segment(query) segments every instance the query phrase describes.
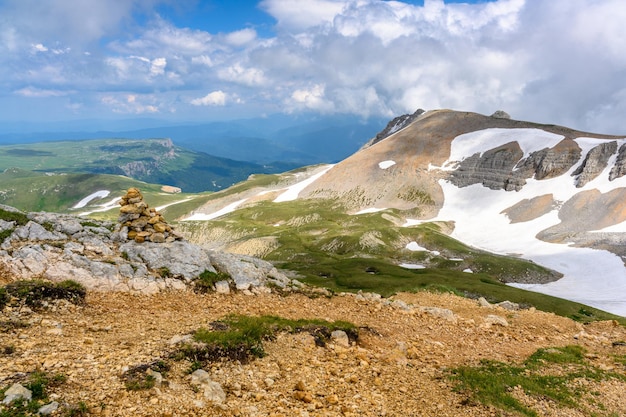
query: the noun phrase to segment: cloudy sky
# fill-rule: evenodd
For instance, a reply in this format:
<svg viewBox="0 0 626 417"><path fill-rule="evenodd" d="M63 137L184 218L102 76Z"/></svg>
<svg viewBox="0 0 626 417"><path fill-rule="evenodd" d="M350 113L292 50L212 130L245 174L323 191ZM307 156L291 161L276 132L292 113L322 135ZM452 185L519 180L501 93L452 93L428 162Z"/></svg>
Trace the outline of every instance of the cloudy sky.
<svg viewBox="0 0 626 417"><path fill-rule="evenodd" d="M559 124L602 133L626 134L626 8L623 0L504 0L486 1L410 0L401 1L361 0L0 0L0 122L151 117L171 121L203 121L242 118L279 113L318 112L390 117L420 109L450 108L490 114L501 108L517 119Z"/></svg>

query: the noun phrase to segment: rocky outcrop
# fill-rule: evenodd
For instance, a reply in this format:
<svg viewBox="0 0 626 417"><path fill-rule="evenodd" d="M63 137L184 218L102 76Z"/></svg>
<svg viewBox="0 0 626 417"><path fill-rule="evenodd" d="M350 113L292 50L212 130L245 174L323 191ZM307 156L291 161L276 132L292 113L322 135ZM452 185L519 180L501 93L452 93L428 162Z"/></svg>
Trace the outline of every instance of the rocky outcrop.
<svg viewBox="0 0 626 417"><path fill-rule="evenodd" d="M461 161L455 171L451 174L450 179L452 183L459 187L467 186L479 183L491 189L520 190L526 182L514 169L522 157L523 153L517 142L511 142L483 153L482 155L478 153L471 156Z"/></svg>
<svg viewBox="0 0 626 417"><path fill-rule="evenodd" d="M215 252L182 240L138 243L135 239L128 241L128 233L113 222L99 221L62 214L48 213L22 213L15 209L3 205L2 209L20 214L22 221L1 221L0 226L4 239L0 245L0 265L16 279L42 278L57 282L69 279L75 280L91 290L154 293L164 289L185 290L202 272L221 272L228 280L230 287L241 290L255 292L268 290L268 285L284 288L300 284L291 280L267 262L248 257L237 256Z"/></svg>
<svg viewBox="0 0 626 417"><path fill-rule="evenodd" d="M517 169L525 178L529 178L533 177L538 180L553 178L564 174L572 168L575 163L579 161L582 151L576 142L571 139L565 139L552 148L546 148L542 150L531 153L528 157L518 163Z"/></svg>
<svg viewBox="0 0 626 417"><path fill-rule="evenodd" d="M611 170L609 174L609 180L612 181L623 176L626 172L626 143L620 147L620 148L614 165Z"/></svg>
<svg viewBox="0 0 626 417"><path fill-rule="evenodd" d="M613 141L600 144L589 151L582 164L571 175L576 176L576 187L582 187L595 178L607 167L609 159L617 150L617 142Z"/></svg>
<svg viewBox="0 0 626 417"><path fill-rule="evenodd" d="M402 129L410 124L426 111L422 109L418 109L412 114L406 114L396 117L387 124L386 127L364 146L364 148L371 146L381 141L387 137Z"/></svg>

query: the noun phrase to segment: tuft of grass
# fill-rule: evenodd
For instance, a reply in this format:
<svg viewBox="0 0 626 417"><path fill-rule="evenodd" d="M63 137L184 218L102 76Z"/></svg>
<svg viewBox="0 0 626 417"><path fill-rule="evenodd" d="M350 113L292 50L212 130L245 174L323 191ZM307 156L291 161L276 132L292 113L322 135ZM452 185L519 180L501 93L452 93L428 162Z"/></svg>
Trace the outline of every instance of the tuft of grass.
<svg viewBox="0 0 626 417"><path fill-rule="evenodd" d="M163 374L170 370L170 365L159 359L146 364L142 364L134 366L122 374L121 378L127 390L132 391L147 390L152 388L155 386L156 380L154 376L148 374L147 371L150 370Z"/></svg>
<svg viewBox="0 0 626 417"><path fill-rule="evenodd" d="M208 293L213 291L217 282L230 279L231 278L228 274L221 272L213 272L205 270L195 279L193 280L194 286L194 291L198 293Z"/></svg>
<svg viewBox="0 0 626 417"><path fill-rule="evenodd" d="M358 329L352 323L341 321L332 322L316 319L291 320L275 316L264 316L258 317L239 315L230 315L221 320L213 323L210 328L199 328L194 335L194 342L183 346L173 355L179 359L185 358L198 365L205 363L218 361L224 358L246 362L255 357L263 357L265 353L263 346L263 341L271 339L279 332L285 331L294 333L299 332L307 332L313 335L317 344L324 345L329 339L333 330L342 330L346 332L351 340L358 340Z"/></svg>
<svg viewBox="0 0 626 417"><path fill-rule="evenodd" d="M72 280L66 280L56 284L51 282L40 280L21 280L7 284L4 290L6 296L14 297L28 306L37 307L41 307L44 302L61 299L64 299L75 304L81 304L85 301L86 289L82 284Z"/></svg>
<svg viewBox="0 0 626 417"><path fill-rule="evenodd" d="M10 211L0 208L0 219L9 222L15 222L17 226L22 226L27 224L29 220L26 214L18 211Z"/></svg>
<svg viewBox="0 0 626 417"><path fill-rule="evenodd" d="M162 278L168 278L172 277L172 274L168 267L160 267L162 268L158 268L156 272Z"/></svg>
<svg viewBox="0 0 626 417"><path fill-rule="evenodd" d="M468 395L468 402L476 402L497 407L504 410L518 413L525 416L536 417L537 412L513 396L512 392L514 388L522 389L526 395L538 398L547 398L562 407L579 407L586 392L575 388L572 382L578 379L584 379L598 381L613 378L626 379L624 375L601 370L586 363L584 349L578 345L561 347L540 349L533 353L520 367L496 361L482 360L479 366L463 366L451 370L450 378L456 382L455 391Z"/></svg>
<svg viewBox="0 0 626 417"><path fill-rule="evenodd" d="M31 391L32 397L30 401L23 399L14 401L0 409L0 417L22 417L39 415L36 413L40 407L49 401L48 394L48 390L58 386L66 382L67 378L64 374L57 374L53 375L37 370L28 375L21 383L26 388ZM8 386L0 390L0 393L4 393L9 387Z"/></svg>

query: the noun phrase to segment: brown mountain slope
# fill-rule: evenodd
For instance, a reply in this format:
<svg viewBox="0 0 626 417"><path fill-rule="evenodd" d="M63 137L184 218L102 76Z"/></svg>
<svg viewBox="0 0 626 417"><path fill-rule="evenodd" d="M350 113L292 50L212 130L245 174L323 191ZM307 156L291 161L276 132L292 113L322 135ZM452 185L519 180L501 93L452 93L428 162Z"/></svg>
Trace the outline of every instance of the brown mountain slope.
<svg viewBox="0 0 626 417"><path fill-rule="evenodd" d="M564 136L569 140L580 137L591 137L607 139L618 138L615 136L592 134L554 125L545 125L522 121L485 116L477 113L446 110L436 110L424 113L408 126L377 143L356 153L337 164L321 178L299 193L299 198L338 198L345 201L355 212L366 208L384 208L391 207L404 210L415 209L411 214L426 218L434 216L443 203L443 193L437 182L440 178L447 178L449 173L429 170L429 165L440 166L450 157L450 144L454 138L465 133L492 128L536 128ZM395 161L394 165L386 169L380 168L379 163L384 161Z"/></svg>

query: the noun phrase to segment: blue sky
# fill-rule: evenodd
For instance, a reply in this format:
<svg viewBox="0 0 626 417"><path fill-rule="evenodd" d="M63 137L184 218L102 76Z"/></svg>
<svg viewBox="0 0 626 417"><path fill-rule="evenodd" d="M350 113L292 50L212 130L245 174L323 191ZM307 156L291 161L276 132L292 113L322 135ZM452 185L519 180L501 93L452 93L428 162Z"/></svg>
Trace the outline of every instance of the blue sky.
<svg viewBox="0 0 626 417"><path fill-rule="evenodd" d="M224 120L280 113L311 113L391 117L418 109L452 108L489 114L501 108L517 119L559 124L605 133L626 133L623 121L626 107L626 11L622 0L501 0L486 1L278 0L0 0L0 122L51 122L84 119L152 118L175 122Z"/></svg>

